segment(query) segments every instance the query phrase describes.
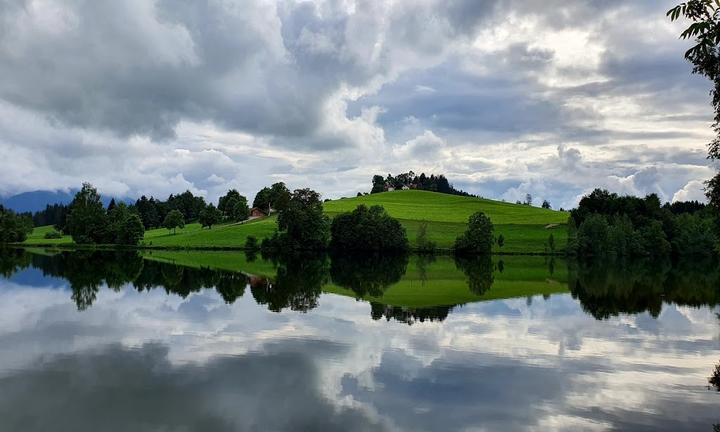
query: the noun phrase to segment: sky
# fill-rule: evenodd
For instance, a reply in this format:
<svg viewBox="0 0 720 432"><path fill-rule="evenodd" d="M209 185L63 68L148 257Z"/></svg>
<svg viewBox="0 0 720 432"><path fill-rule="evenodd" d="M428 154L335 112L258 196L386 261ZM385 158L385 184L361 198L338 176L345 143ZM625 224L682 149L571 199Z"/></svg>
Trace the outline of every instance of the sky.
<svg viewBox="0 0 720 432"><path fill-rule="evenodd" d="M251 198L260 187L282 180L291 188L312 187L329 199L369 191L372 175L411 171L445 174L456 187L489 198L517 201L532 193L536 205L546 198L555 208L575 206L582 195L598 187L625 194L657 193L664 201L704 199L703 184L716 170L706 158L706 143L712 138L708 80L693 74L683 55L690 43L677 38L686 23L670 23L664 14L677 0L592 0L568 2L559 0L415 0L411 1L329 0L306 1L232 0L4 0L0 10L0 197L26 191L76 188L88 180L106 194L131 197L167 195L188 190L214 200L232 187Z"/></svg>

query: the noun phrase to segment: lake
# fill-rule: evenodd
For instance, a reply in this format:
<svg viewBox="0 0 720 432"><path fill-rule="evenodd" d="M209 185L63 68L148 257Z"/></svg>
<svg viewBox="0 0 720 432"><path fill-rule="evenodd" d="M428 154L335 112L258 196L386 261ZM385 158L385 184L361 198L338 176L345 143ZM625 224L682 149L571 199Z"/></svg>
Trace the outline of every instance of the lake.
<svg viewBox="0 0 720 432"><path fill-rule="evenodd" d="M545 257L499 256L458 260L445 256L325 257L321 256L272 259L232 252L67 252L36 250L0 250L0 431L384 431L527 430L720 431L720 393L707 382L720 360L720 268L713 262L579 263Z"/></svg>

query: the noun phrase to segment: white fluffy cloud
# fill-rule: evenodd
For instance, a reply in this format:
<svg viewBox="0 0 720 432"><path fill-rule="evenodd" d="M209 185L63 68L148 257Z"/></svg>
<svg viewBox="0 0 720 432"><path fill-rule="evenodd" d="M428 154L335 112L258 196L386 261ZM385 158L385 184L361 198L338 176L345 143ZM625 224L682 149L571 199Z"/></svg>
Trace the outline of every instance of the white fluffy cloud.
<svg viewBox="0 0 720 432"><path fill-rule="evenodd" d="M0 195L38 189L70 188L87 179L107 193L135 196L142 194L164 195L186 188L213 199L232 186L250 195L264 184L283 179L292 187L311 186L332 197L368 190L371 174L412 170L444 171L456 185L486 196L510 199L528 192L566 207L574 205L579 195L598 186L629 193L659 192L665 200L699 196L694 185L713 174L702 155L711 133L706 81L691 74L681 55L687 46L676 38L682 26L668 23L664 14L673 1L547 2L435 0L383 2L324 0L305 2L155 0L151 1L23 0L0 5L0 178Z"/></svg>

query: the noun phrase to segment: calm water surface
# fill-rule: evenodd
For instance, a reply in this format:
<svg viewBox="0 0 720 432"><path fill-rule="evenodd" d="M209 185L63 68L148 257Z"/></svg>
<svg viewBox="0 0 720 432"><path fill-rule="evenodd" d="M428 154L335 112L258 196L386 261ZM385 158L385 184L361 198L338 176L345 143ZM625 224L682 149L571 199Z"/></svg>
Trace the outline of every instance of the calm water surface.
<svg viewBox="0 0 720 432"><path fill-rule="evenodd" d="M716 263L639 263L626 266L582 265L538 257L454 261L450 257L308 258L270 261L234 253L81 253L0 250L0 431L325 431L584 430L711 431L720 429L720 394L707 383L720 359L720 272Z"/></svg>

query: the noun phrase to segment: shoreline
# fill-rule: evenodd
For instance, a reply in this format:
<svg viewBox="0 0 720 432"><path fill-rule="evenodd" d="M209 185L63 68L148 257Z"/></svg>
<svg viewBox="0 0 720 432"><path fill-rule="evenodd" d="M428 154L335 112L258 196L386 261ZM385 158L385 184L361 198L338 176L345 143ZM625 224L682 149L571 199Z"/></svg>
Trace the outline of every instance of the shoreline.
<svg viewBox="0 0 720 432"><path fill-rule="evenodd" d="M242 246L162 246L140 245L135 246L104 244L96 244L88 245L40 243L30 245L19 243L7 243L4 247L23 249L39 248L65 250L71 251L76 250L119 250L130 251L134 250L141 251L163 250L170 251L209 251L248 252L253 251ZM558 251L553 253L547 252L491 252L490 256L537 256L560 257L565 257L568 255L563 251ZM454 255L453 250L445 248L438 248L433 252L410 248L407 252L411 254L420 255ZM367 251L366 253L379 253L375 251ZM360 251L355 251L352 253L357 253ZM258 249L254 252L260 252Z"/></svg>

